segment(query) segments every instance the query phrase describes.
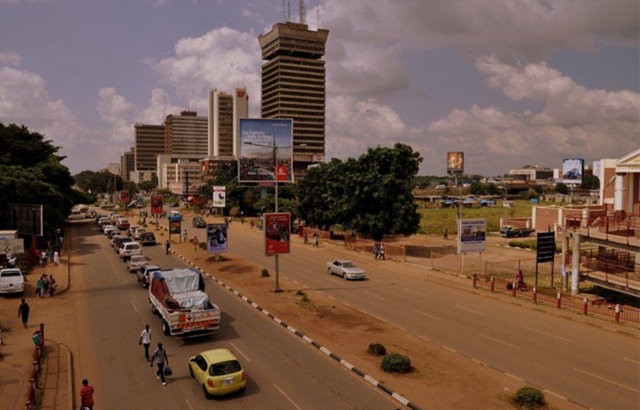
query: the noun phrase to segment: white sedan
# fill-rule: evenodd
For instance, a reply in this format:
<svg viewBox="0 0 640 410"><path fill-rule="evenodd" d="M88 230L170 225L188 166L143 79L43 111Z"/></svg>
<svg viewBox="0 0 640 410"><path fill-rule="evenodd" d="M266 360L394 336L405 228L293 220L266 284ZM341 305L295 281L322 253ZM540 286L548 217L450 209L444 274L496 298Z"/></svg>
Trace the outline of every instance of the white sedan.
<svg viewBox="0 0 640 410"><path fill-rule="evenodd" d="M354 262L347 260L335 260L327 263L327 269L328 273L337 275L349 280L354 279L364 279L365 275L365 271L361 268L357 266Z"/></svg>
<svg viewBox="0 0 640 410"><path fill-rule="evenodd" d="M127 267L130 273L136 271L147 264L148 262L145 256L143 255L132 255L127 264Z"/></svg>

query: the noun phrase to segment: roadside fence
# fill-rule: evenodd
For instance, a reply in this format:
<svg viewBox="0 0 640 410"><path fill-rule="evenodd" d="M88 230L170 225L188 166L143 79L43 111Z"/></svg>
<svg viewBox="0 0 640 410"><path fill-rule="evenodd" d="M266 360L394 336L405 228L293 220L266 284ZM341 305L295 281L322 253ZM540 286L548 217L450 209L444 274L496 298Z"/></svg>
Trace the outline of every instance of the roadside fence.
<svg viewBox="0 0 640 410"><path fill-rule="evenodd" d="M500 293L523 300L529 300L534 303L554 307L558 309L569 309L587 315L596 315L613 319L616 322L621 322L640 323L640 309L631 306L606 303L605 299L589 299L584 297L572 295L560 292L553 293L549 291L541 292L534 288L529 286L527 290L520 290L512 278L497 277L492 275L473 274L473 287L487 289L491 292Z"/></svg>
<svg viewBox="0 0 640 410"><path fill-rule="evenodd" d="M33 334L34 350L32 368L30 376L25 405L25 410L31 410L38 407L37 399L38 400L37 394L40 389L40 380L42 373L42 363L44 359L44 345L45 336L43 323L41 323L38 330Z"/></svg>

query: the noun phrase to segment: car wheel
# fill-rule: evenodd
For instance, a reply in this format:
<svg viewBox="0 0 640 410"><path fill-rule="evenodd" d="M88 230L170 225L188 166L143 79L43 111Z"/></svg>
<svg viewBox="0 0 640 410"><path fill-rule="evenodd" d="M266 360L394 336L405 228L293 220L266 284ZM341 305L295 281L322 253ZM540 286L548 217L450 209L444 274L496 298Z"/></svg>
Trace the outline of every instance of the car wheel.
<svg viewBox="0 0 640 410"><path fill-rule="evenodd" d="M157 315L158 313L158 311L156 307L152 304L150 304L152 314Z"/></svg>
<svg viewBox="0 0 640 410"><path fill-rule="evenodd" d="M168 323L165 321L163 321L162 330L164 335L169 336L170 334L170 329Z"/></svg>
<svg viewBox="0 0 640 410"><path fill-rule="evenodd" d="M347 276L346 273L343 272L342 277L343 279L347 280Z"/></svg>
<svg viewBox="0 0 640 410"><path fill-rule="evenodd" d="M189 367L189 374L191 378L195 378L195 376L192 368L190 364L188 367Z"/></svg>
<svg viewBox="0 0 640 410"><path fill-rule="evenodd" d="M205 399L211 399L213 396L209 393L204 384L203 383L202 387Z"/></svg>

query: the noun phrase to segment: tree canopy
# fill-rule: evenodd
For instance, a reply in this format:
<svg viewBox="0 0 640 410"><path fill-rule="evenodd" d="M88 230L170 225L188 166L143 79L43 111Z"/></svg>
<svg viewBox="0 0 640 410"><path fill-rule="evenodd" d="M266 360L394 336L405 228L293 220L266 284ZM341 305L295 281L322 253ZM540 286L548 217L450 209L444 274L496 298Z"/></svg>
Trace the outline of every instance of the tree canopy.
<svg viewBox="0 0 640 410"><path fill-rule="evenodd" d="M299 215L310 225L327 229L333 225L341 225L345 228L379 241L387 234L398 234L407 235L417 232L420 218L412 197L412 189L422 158L407 145L396 143L393 148L381 147L371 148L357 159L351 158L345 161L334 159L330 162L308 170L304 178L298 185Z"/></svg>
<svg viewBox="0 0 640 410"><path fill-rule="evenodd" d="M3 149L0 153L0 205L0 227L14 228L10 225L9 209L6 205L11 203L22 204L42 204L44 212L44 232L51 232L57 228L62 227L74 204L81 202L85 199L84 195L72 188L74 181L67 167L60 163L65 157L57 155L59 148L54 146L40 134L36 132L30 132L26 126L19 126L12 124L6 126L0 122L0 145Z"/></svg>

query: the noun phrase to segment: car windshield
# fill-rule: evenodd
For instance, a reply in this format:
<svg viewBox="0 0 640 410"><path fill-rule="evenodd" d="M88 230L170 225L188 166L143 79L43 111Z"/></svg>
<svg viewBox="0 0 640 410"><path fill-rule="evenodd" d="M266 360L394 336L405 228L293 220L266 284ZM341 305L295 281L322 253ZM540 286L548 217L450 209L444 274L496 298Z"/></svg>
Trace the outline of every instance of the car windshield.
<svg viewBox="0 0 640 410"><path fill-rule="evenodd" d="M343 262L343 267L349 267L347 268L356 267L356 265L352 262Z"/></svg>
<svg viewBox="0 0 640 410"><path fill-rule="evenodd" d="M210 375L215 376L221 376L237 372L241 370L241 367L238 361L235 360L225 361L226 362L215 363L210 366L209 371Z"/></svg>
<svg viewBox="0 0 640 410"><path fill-rule="evenodd" d="M17 270L6 270L2 272L1 276L4 277L17 277L21 276L21 272Z"/></svg>

